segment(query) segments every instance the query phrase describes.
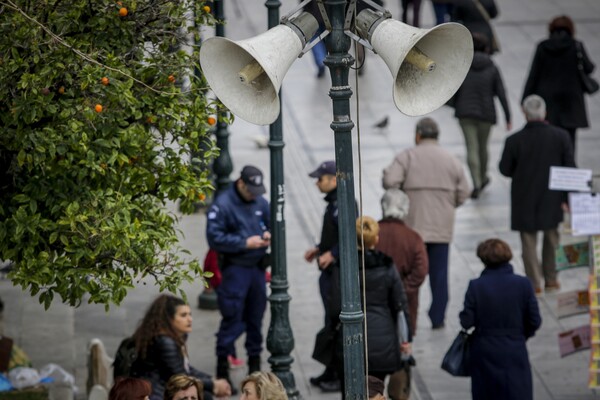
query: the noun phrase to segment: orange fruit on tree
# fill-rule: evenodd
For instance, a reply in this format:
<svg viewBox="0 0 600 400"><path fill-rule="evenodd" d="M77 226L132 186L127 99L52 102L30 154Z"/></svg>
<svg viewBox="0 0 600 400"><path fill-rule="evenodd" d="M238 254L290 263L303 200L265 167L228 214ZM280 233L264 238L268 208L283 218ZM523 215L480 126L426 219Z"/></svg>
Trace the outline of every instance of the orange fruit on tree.
<svg viewBox="0 0 600 400"><path fill-rule="evenodd" d="M211 11L211 10L210 6L206 5L203 7L203 11L207 13L210 13Z"/></svg>
<svg viewBox="0 0 600 400"><path fill-rule="evenodd" d="M128 15L128 9L125 7L121 7L119 10L119 15L122 17L124 17Z"/></svg>
<svg viewBox="0 0 600 400"><path fill-rule="evenodd" d="M174 83L176 80L174 76L173 75L169 75L168 78L169 82Z"/></svg>
<svg viewBox="0 0 600 400"><path fill-rule="evenodd" d="M60 86L58 90L58 93L62 95L63 94L65 93L65 89L64 86Z"/></svg>
<svg viewBox="0 0 600 400"><path fill-rule="evenodd" d="M207 120L208 124L212 126L216 124L216 119L213 117L211 116L207 118Z"/></svg>
<svg viewBox="0 0 600 400"><path fill-rule="evenodd" d="M108 86L109 84L109 78L105 77L104 76L101 80L101 82L104 86Z"/></svg>
<svg viewBox="0 0 600 400"><path fill-rule="evenodd" d="M97 113L101 113L103 110L103 106L100 104L96 104L94 109Z"/></svg>
<svg viewBox="0 0 600 400"><path fill-rule="evenodd" d="M204 193L200 193L199 192L198 197L200 201L204 201L206 199L206 195Z"/></svg>

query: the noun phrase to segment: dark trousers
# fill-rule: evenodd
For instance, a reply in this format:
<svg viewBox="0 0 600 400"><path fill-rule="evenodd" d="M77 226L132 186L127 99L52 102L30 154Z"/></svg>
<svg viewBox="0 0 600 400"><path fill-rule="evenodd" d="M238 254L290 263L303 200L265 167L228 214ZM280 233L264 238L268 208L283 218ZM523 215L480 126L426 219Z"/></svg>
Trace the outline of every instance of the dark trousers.
<svg viewBox="0 0 600 400"><path fill-rule="evenodd" d="M451 21L450 20L452 15L452 11L453 5L450 3L435 3L434 1L433 6L436 19L436 25Z"/></svg>
<svg viewBox="0 0 600 400"><path fill-rule="evenodd" d="M428 313L433 326L435 327L444 324L446 307L448 302L448 267L449 243L425 243L429 261L429 280L432 296L432 302Z"/></svg>
<svg viewBox="0 0 600 400"><path fill-rule="evenodd" d="M402 12L402 22L408 24L408 10L410 4L413 8L413 17L411 25L415 27L420 27L420 14L421 0L401 0Z"/></svg>
<svg viewBox="0 0 600 400"><path fill-rule="evenodd" d="M330 295L332 283L332 278L331 269L334 266L331 266L325 270L322 270L319 279L319 288L325 312L325 325L330 321L329 316L328 310L330 306L330 300L331 296Z"/></svg>
<svg viewBox="0 0 600 400"><path fill-rule="evenodd" d="M248 356L257 356L261 354L263 341L262 332L262 322L267 302L266 291L265 271L258 267L252 267L231 265L222 269L222 281L217 290L219 308L222 318L217 336L216 352L218 357L226 357L231 354L235 354L235 341L242 333L246 332L246 341L245 345Z"/></svg>

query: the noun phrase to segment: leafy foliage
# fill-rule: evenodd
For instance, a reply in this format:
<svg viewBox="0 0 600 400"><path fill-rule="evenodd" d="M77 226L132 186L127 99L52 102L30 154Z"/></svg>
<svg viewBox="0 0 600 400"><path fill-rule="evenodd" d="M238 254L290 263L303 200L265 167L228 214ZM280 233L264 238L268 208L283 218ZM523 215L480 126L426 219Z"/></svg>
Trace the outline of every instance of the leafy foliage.
<svg viewBox="0 0 600 400"><path fill-rule="evenodd" d="M150 275L155 277L162 290L176 291L180 284L202 272L197 261L185 262L178 255L187 252L178 247L177 217L166 209L167 201L179 201L181 211L188 212L211 191L209 166L217 151L209 135L208 115L215 111L203 92L206 83L194 73L198 68L198 49L194 44L194 26L213 23L209 8L201 2L156 0L0 0L0 230L0 259L14 261L15 267L10 278L49 307L56 294L67 304L78 305L85 297L90 303L119 304L136 281Z"/></svg>

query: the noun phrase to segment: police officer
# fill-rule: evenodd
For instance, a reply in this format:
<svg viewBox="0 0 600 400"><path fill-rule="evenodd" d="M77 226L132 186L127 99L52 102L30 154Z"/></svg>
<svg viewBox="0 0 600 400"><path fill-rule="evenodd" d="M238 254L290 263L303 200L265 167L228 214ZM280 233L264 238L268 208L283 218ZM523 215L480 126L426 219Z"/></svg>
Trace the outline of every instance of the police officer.
<svg viewBox="0 0 600 400"><path fill-rule="evenodd" d="M260 370L260 356L262 349L262 322L267 300L265 274L267 251L271 237L269 230L270 216L268 201L262 196L266 191L263 181L263 174L258 168L248 165L243 168L239 179L232 183L230 187L218 195L208 212L206 233L209 246L219 253L222 281L217 290L219 308L222 318L217 335L216 353L217 357L217 377L230 380L227 356L234 353L235 340L246 331L246 341L245 345L248 357L249 374Z"/></svg>
<svg viewBox="0 0 600 400"><path fill-rule="evenodd" d="M307 263L316 260L321 273L319 280L319 288L325 310L325 322L329 321L328 312L330 305L330 296L332 273L339 257L339 248L337 190L336 167L335 161L325 161L319 165L317 169L310 173L309 177L317 179L316 185L321 192L325 194L327 205L324 215L320 241L316 246L307 250L304 256ZM319 387L326 392L333 392L341 390L341 383L334 367L329 365L321 375L310 378L311 384Z"/></svg>

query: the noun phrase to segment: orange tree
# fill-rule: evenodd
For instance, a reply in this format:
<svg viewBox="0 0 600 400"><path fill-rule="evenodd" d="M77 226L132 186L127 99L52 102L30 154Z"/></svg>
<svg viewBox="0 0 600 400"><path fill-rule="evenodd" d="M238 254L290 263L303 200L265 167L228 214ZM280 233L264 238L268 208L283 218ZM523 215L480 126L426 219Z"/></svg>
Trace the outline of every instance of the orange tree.
<svg viewBox="0 0 600 400"><path fill-rule="evenodd" d="M39 301L48 307L56 295L65 303L77 306L84 299L92 303L119 304L136 281L152 275L162 290L175 291L184 280L191 280L202 272L197 260L185 260L187 251L178 245L177 217L167 205L178 200L182 212L191 212L210 190L210 163L217 152L209 135L209 114L212 108L203 91L205 84L197 75L198 49L194 46L196 26L214 23L204 3L186 0L0 0L0 259L13 261L15 267L9 276L15 284L39 296Z"/></svg>

